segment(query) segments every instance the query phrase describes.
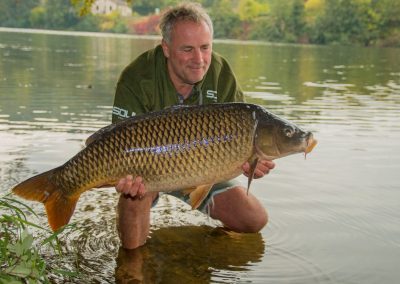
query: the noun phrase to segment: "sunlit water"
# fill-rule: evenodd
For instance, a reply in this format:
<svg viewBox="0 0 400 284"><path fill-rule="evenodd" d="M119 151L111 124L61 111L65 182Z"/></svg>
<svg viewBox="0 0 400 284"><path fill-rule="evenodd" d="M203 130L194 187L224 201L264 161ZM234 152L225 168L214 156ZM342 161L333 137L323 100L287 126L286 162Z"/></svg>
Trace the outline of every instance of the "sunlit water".
<svg viewBox="0 0 400 284"><path fill-rule="evenodd" d="M75 283L106 283L140 280L147 283L397 283L400 273L400 177L400 50L353 47L320 47L216 42L214 49L228 58L250 102L264 105L272 111L314 132L319 144L305 159L301 154L276 161L277 167L265 179L254 181L251 190L269 210L270 222L259 234L233 234L217 228L219 224L170 197L164 197L152 213L152 234L146 246L134 251L121 251L115 227L115 208L117 196L113 189L100 189L85 193L80 200L72 220L78 228L64 239L63 268L80 271L80 277L68 281ZM85 35L58 35L8 32L2 31L0 37L0 194L6 194L13 185L33 175L60 165L84 147L84 140L92 133L110 121L115 84L122 69L137 55L158 43L156 39ZM40 216L34 222L47 226L42 204L30 203ZM59 256L48 252L47 258L50 263L60 263ZM51 280L61 283L66 281L60 276L54 275Z"/></svg>

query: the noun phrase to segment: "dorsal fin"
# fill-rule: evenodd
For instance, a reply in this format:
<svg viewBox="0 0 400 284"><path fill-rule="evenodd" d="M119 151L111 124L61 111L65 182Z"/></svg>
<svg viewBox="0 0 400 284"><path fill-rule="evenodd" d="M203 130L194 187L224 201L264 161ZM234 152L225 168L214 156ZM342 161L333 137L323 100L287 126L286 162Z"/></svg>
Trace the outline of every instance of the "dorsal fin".
<svg viewBox="0 0 400 284"><path fill-rule="evenodd" d="M139 120L148 118L155 115L161 111L152 111L145 114L137 116L130 117L126 119L117 122L104 127L100 129L91 135L86 139L85 144L87 146L101 138L104 134L111 131L116 127L121 124L122 125L126 123L130 123L134 121L139 121ZM184 108L193 107L190 105L184 105L180 104L178 105L173 105L165 107L164 110L175 111L173 110L178 110Z"/></svg>
<svg viewBox="0 0 400 284"><path fill-rule="evenodd" d="M109 125L104 127L100 129L91 135L86 139L85 144L87 146L96 141L101 137L105 134L104 133L108 132L112 130L116 127L116 124L111 124Z"/></svg>

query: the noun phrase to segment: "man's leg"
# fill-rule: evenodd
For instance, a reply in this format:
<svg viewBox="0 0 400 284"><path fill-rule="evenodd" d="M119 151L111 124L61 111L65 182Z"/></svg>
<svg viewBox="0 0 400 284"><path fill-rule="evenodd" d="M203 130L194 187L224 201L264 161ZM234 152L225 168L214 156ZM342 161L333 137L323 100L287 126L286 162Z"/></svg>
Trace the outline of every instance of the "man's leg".
<svg viewBox="0 0 400 284"><path fill-rule="evenodd" d="M157 196L157 193L151 192L146 193L142 199L127 197L125 195L121 194L118 205L118 220L117 220L119 235L122 246L127 249L133 249L143 245L148 237L150 228L150 210L154 200Z"/></svg>
<svg viewBox="0 0 400 284"><path fill-rule="evenodd" d="M268 215L265 209L256 197L250 193L247 195L246 189L240 186L236 186L232 188L214 195L213 200L208 203L208 211L211 217L220 221L228 228L236 232L251 233L258 232L268 223Z"/></svg>

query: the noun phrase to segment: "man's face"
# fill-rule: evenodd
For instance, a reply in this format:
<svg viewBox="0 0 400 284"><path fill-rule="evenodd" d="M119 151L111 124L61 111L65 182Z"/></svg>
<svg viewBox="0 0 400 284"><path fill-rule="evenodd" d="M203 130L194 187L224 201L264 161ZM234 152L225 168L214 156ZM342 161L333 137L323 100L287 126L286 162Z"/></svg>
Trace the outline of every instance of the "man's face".
<svg viewBox="0 0 400 284"><path fill-rule="evenodd" d="M165 56L168 58L168 69L170 77L175 86L186 84L192 85L202 80L206 73L211 63L212 43L212 36L209 28L205 22L197 23L190 21L182 21L175 24L175 26L171 33L171 41L168 45L163 39L162 45Z"/></svg>

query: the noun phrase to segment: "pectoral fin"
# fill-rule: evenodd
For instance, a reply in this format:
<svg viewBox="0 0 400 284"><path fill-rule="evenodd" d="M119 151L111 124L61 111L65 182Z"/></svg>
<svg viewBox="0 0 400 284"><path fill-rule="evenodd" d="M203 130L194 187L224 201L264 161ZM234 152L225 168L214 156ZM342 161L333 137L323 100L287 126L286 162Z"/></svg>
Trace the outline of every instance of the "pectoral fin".
<svg viewBox="0 0 400 284"><path fill-rule="evenodd" d="M257 156L255 157L249 161L250 168L248 176L248 181L247 194L248 194L250 186L254 176L255 170L257 166L259 159Z"/></svg>
<svg viewBox="0 0 400 284"><path fill-rule="evenodd" d="M204 185L200 185L194 188L192 188L184 190L183 191L184 194L189 194L190 202L192 209L197 209L201 204L207 196L213 185L214 184L206 184Z"/></svg>

